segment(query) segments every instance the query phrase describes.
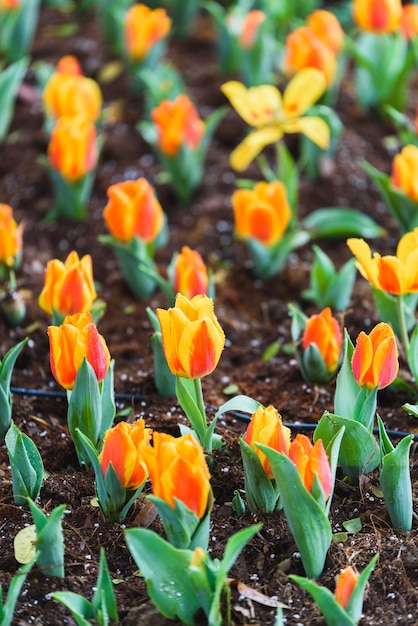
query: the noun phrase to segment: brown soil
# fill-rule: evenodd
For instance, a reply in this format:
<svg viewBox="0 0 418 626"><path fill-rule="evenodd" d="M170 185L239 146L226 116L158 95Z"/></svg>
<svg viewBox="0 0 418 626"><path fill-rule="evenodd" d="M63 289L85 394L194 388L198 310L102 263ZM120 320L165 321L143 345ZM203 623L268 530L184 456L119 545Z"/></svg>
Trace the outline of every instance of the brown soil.
<svg viewBox="0 0 418 626"><path fill-rule="evenodd" d="M146 176L155 188L169 219L170 241L156 256L162 275L173 255L184 243L199 250L216 276L216 313L227 335L227 344L216 371L202 381L209 418L229 397L225 392L229 385L267 405L274 404L296 433L315 424L325 410L333 410L334 380L327 385L307 384L301 377L295 357L283 348L291 342L288 302L297 302L308 316L316 310L300 296L309 283L309 271L313 256L310 244L292 255L286 268L276 277L264 283L254 279L244 245L234 239L230 198L237 180L229 165L229 154L246 129L231 109L217 130L207 156L204 181L189 206L180 205L167 186L158 182L159 164L135 127L143 116L143 101L129 95L124 73L102 86L106 106L121 99L122 118L105 126L106 137L86 223L74 224L60 219L49 224L44 218L52 203L51 187L38 157L46 152L46 140L33 63L39 60L55 64L64 53L77 55L86 74L97 78L99 69L112 58L92 15L84 18L74 34L60 37L59 26L68 22L68 15L42 7L37 35L32 50L32 63L20 93L8 139L4 142L0 164L0 201L12 204L17 222L25 221L23 265L16 276L28 309L24 323L11 331L2 319L1 354L28 335L30 340L18 360L12 377L14 421L37 443L48 474L42 486L39 503L47 513L63 502L67 507L63 524L65 541L65 579L48 577L34 569L28 577L16 607L14 625L75 624L65 608L47 596L56 589L71 590L91 598L96 581L100 546L104 546L115 589L121 624L166 624L153 608L124 541L123 525L103 523L99 510L89 504L94 493L94 474L80 470L66 424L66 401L51 375L46 329L51 320L37 306L47 260L55 257L64 260L71 249L91 254L100 296L108 305L99 327L115 360L115 386L119 410L131 408L130 420L143 415L148 427L176 434L178 422L187 423L175 399L157 397L153 375L153 360L149 339L152 331L145 308L166 307L164 295L158 292L146 301L135 301L124 283L115 257L97 238L107 232L102 216L108 185L125 178ZM344 521L360 516L363 529L344 542L332 543L320 583L334 589L334 577L349 563L361 570L377 551L381 554L366 595L362 624L418 624L418 560L416 519L411 533L397 532L392 528L382 499L377 494L378 476L374 473L361 478L360 485L348 485L339 474L331 509L332 531L340 531ZM283 514L237 516L230 505L235 489L245 496L238 442L247 425L235 415L227 415L217 429L228 445L213 455L212 479L215 498L210 545L212 556L222 557L226 540L238 529L261 520L264 525L232 569L230 576L287 605L286 625L322 624L321 615L309 596L288 579L288 573L303 575L302 565ZM349 78L343 83L337 109L345 126L330 176L315 182L302 179L299 212L301 217L320 207L342 205L359 209L387 228L388 236L375 243L382 253L394 251L400 233L360 163L363 158L387 172L391 158L383 138L392 131L382 121L357 109ZM219 87L226 78L219 75L212 37L201 20L187 40L171 42L168 55L185 77L186 84L202 115L225 103ZM4 444L0 450L0 581L6 589L18 566L13 553L13 539L18 531L33 520L27 508L13 503L9 461ZM367 283L359 278L343 322L354 340L361 328L367 331L378 321ZM416 401L407 394L381 391L378 410L388 429L415 432L417 422L401 409L403 403ZM233 624L274 624L274 609L240 596L232 585ZM351 256L343 239L319 243L339 267ZM128 527L137 525L144 501L140 500L125 519ZM277 339L282 346L277 356L264 362L263 351ZM416 502L418 487L415 443L411 451L411 470ZM262 177L254 164L245 175L257 179ZM150 526L160 532L157 519Z"/></svg>

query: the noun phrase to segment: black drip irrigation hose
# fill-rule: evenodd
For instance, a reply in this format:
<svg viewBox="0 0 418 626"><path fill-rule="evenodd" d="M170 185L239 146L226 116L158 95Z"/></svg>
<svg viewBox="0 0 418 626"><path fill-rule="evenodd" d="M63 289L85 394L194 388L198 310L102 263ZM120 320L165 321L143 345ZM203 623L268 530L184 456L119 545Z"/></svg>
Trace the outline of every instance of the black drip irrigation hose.
<svg viewBox="0 0 418 626"><path fill-rule="evenodd" d="M10 392L19 395L52 398L61 398L66 399L67 393L62 391L42 390L35 390L16 387L11 387ZM151 396L134 394L121 394L115 393L115 401L147 401ZM288 423L284 422L283 425L291 429L299 431L314 431L317 425L316 423ZM418 442L418 433L411 433L390 429L385 431L389 437L400 439L404 437L412 435L415 442ZM249 423L251 415L235 410L225 412L225 413L245 423ZM379 428L373 428L373 433L377 435L379 432ZM220 407L211 406L215 412Z"/></svg>

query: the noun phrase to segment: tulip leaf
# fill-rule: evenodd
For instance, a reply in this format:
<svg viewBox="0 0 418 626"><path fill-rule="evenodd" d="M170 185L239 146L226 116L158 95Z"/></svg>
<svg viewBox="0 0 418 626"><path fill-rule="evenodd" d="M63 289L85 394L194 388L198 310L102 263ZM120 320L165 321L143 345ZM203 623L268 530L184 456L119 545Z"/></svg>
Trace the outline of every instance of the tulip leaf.
<svg viewBox="0 0 418 626"><path fill-rule="evenodd" d="M289 578L295 582L310 594L318 606L326 622L327 626L355 626L356 623L342 606L337 601L334 594L327 588L316 583L308 578L290 574Z"/></svg>
<svg viewBox="0 0 418 626"><path fill-rule="evenodd" d="M258 444L259 448L265 453L269 460L279 491L284 512L301 557L304 568L308 577L317 577L321 575L332 538L331 527L327 515L324 510L311 494L307 490L302 482L299 472L295 464L284 453L280 453L268 446Z"/></svg>
<svg viewBox="0 0 418 626"><path fill-rule="evenodd" d="M253 448L245 442L242 436L239 441L244 470L246 496L250 510L254 513L259 510L267 513L271 513L276 509L279 496L279 493L273 482L267 475L261 463L259 458Z"/></svg>
<svg viewBox="0 0 418 626"><path fill-rule="evenodd" d="M398 337L402 336L399 321L399 311L398 296L394 296L372 286L373 299L379 315L379 319L390 324ZM409 332L416 324L415 312L418 302L418 293L411 293L402 296L402 302L403 312L407 329Z"/></svg>
<svg viewBox="0 0 418 626"><path fill-rule="evenodd" d="M418 324L416 324L414 329L410 338L410 344L407 351L407 359L409 368L414 379L418 381Z"/></svg>
<svg viewBox="0 0 418 626"><path fill-rule="evenodd" d="M146 497L156 506L167 537L167 538L174 547L187 549L196 547L191 545L193 537L196 532L201 521L196 514L177 498L174 498L175 506L173 508L161 498L151 494ZM206 550L208 537L205 538L206 545L202 546Z"/></svg>
<svg viewBox="0 0 418 626"><path fill-rule="evenodd" d="M313 440L315 441L322 438L325 448L341 427L346 426L339 451L339 462L345 474L351 479L356 479L361 474L370 472L378 466L380 456L379 447L372 433L360 423L350 418L339 416L326 411L322 416L314 432Z"/></svg>
<svg viewBox="0 0 418 626"><path fill-rule="evenodd" d="M43 574L50 576L64 577L64 542L62 526L62 517L66 508L65 503L53 509L48 518L29 497L28 502L36 529L36 546L37 554L36 561Z"/></svg>
<svg viewBox="0 0 418 626"><path fill-rule="evenodd" d="M249 396L244 395L240 394L232 398L219 407L215 415L215 418L218 418L225 413L237 411L241 411L247 413L251 415L256 411L259 406L262 406L262 404Z"/></svg>
<svg viewBox="0 0 418 626"><path fill-rule="evenodd" d="M341 366L337 377L334 398L334 413L338 415L345 415L348 417L353 417L355 413L355 405L358 394L360 390L360 387L354 378L351 365L352 355L353 357L354 347L346 329L344 329L343 357Z"/></svg>
<svg viewBox="0 0 418 626"><path fill-rule="evenodd" d="M101 416L99 433L98 435L101 440L106 430L110 429L113 423L115 417L116 411L114 392L114 368L115 362L113 358L110 362L109 368L107 373L101 384L100 394L101 402Z"/></svg>
<svg viewBox="0 0 418 626"><path fill-rule="evenodd" d="M360 574L354 589L352 593L346 610L353 620L356 625L361 618L362 614L363 600L366 587L369 578L374 568L379 557L378 552L370 561L368 564Z"/></svg>
<svg viewBox="0 0 418 626"><path fill-rule="evenodd" d="M7 593L6 601L3 604L2 587L0 584L0 622L2 626L12 626L15 608L18 597L25 582L27 575L33 566L35 559L35 557L18 569L16 573L11 580L9 586Z"/></svg>
<svg viewBox="0 0 418 626"><path fill-rule="evenodd" d="M84 358L77 372L75 384L73 390L69 393L68 414L68 426L80 463L88 463L89 459L84 456L84 449L80 446L77 428L97 447L100 431L102 402L99 388L99 384L94 369L84 356Z"/></svg>
<svg viewBox="0 0 418 626"><path fill-rule="evenodd" d="M42 458L35 443L24 433L23 434L12 421L11 425L5 436L5 441L10 461L11 469L14 500L17 504L26 504L28 496L34 500L38 497L42 484L44 469Z"/></svg>
<svg viewBox="0 0 418 626"><path fill-rule="evenodd" d="M4 356L0 363L0 437L4 437L10 426L12 414L12 398L10 388L11 379L16 361L24 346L25 346L29 338L26 338L11 348Z"/></svg>
<svg viewBox="0 0 418 626"><path fill-rule="evenodd" d="M346 207L325 207L317 210L307 216L303 221L301 226L310 231L311 238L341 238L352 237L373 238L382 237L385 233L385 229L376 223L372 218L358 210Z"/></svg>
<svg viewBox="0 0 418 626"><path fill-rule="evenodd" d="M8 130L13 116L15 101L19 87L23 80L29 63L29 57L24 57L4 68L0 65L0 108L1 112L0 119L0 142L2 142L6 136ZM2 38L6 31L2 28Z"/></svg>

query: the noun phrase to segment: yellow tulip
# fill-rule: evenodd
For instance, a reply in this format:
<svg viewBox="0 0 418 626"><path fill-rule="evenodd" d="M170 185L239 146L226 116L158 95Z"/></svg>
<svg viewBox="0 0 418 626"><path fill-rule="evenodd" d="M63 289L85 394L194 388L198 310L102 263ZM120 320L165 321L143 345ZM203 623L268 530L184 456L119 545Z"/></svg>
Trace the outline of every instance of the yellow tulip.
<svg viewBox="0 0 418 626"><path fill-rule="evenodd" d="M214 305L213 300L204 294L196 295L190 300L181 294L177 294L174 308L167 309L157 309L156 313L161 326L163 348L170 371L175 375L186 378L200 378L209 374L216 368L225 344L225 335L214 313Z"/></svg>
<svg viewBox="0 0 418 626"><path fill-rule="evenodd" d="M167 503L171 508L175 507L175 498L182 502L201 519L207 511L211 491L210 476L203 449L194 436L190 433L177 438L165 433L153 432L153 446L144 446L142 453L148 468L153 494Z"/></svg>
<svg viewBox="0 0 418 626"><path fill-rule="evenodd" d="M64 316L76 313L83 313L90 310L97 295L93 278L92 259L90 255L85 255L80 259L76 251L71 251L64 263L57 259L50 260L47 265L44 280L44 286L39 297L39 306L48 314L53 315L54 309Z"/></svg>
<svg viewBox="0 0 418 626"><path fill-rule="evenodd" d="M352 367L354 378L360 386L365 386L370 389L377 387L381 389L387 386L393 382L397 375L399 367L397 343L393 330L387 323L381 322L374 327L368 336L363 330L358 336L352 358Z"/></svg>
<svg viewBox="0 0 418 626"><path fill-rule="evenodd" d="M291 432L289 428L283 425L281 416L275 408L271 405L266 408L260 406L252 416L249 425L243 438L246 443L255 451L260 461L267 476L272 479L273 475L270 463L265 454L260 450L256 444L262 444L270 447L278 452L282 452L288 455Z"/></svg>
<svg viewBox="0 0 418 626"><path fill-rule="evenodd" d="M398 188L410 198L414 201L418 203L418 146L411 144L405 146L400 153L395 156L392 163L392 168L391 181L392 185Z"/></svg>
<svg viewBox="0 0 418 626"><path fill-rule="evenodd" d="M135 62L141 62L149 53L155 44L167 36L171 27L171 20L168 16L166 10L162 8L158 8L153 10L144 4L136 3L126 12L124 29L125 46L128 56Z"/></svg>
<svg viewBox="0 0 418 626"><path fill-rule="evenodd" d="M108 202L103 212L103 216L110 231L115 238L125 243L129 242L136 236L147 244L154 241L164 226L164 213L152 187L144 177L136 180L123 181L110 186L107 191Z"/></svg>
<svg viewBox="0 0 418 626"><path fill-rule="evenodd" d="M176 293L180 293L190 299L199 294L207 294L209 280L206 266L201 256L198 251L191 249L185 245L175 259L174 270L173 286Z"/></svg>
<svg viewBox="0 0 418 626"><path fill-rule="evenodd" d="M51 135L50 142L48 146L48 156L50 164L61 174L63 178L70 182L76 182L96 167L98 156L98 152L96 140L96 130L94 124L83 117L79 115L74 117L59 117Z"/></svg>
<svg viewBox="0 0 418 626"><path fill-rule="evenodd" d="M402 295L418 291L418 227L405 234L398 242L396 256L388 255L382 257L377 251L372 255L369 245L363 239L351 238L347 240L347 245L357 260L356 266L362 275L367 280L376 288L394 295Z"/></svg>
<svg viewBox="0 0 418 626"><path fill-rule="evenodd" d="M23 224L18 225L13 216L13 210L11 206L7 204L0 203L0 264L3 264L9 267L14 267L16 260L16 256L21 252L23 243L22 237L23 229Z"/></svg>
<svg viewBox="0 0 418 626"><path fill-rule="evenodd" d="M281 239L286 231L292 216L292 212L287 200L286 186L280 181L275 181L270 183L260 182L255 185L253 189L237 189L232 196L232 201L235 223L235 231L238 237L245 239L252 238L257 240L265 246L273 246Z"/></svg>
<svg viewBox="0 0 418 626"><path fill-rule="evenodd" d="M66 316L61 326L48 326L48 333L50 348L50 364L52 373L57 382L66 389L70 390L74 387L76 376L84 358L88 361L93 368L99 383L104 379L110 366L110 354L104 338L99 334L90 312Z"/></svg>
<svg viewBox="0 0 418 626"><path fill-rule="evenodd" d="M248 166L267 145L278 142L285 133L302 133L323 149L328 148L330 137L330 129L324 120L315 116L302 116L313 105L324 92L327 86L324 74L318 70L311 67L298 72L290 81L282 96L279 90L273 85L264 85L247 88L244 84L237 81L230 81L222 85L221 89L237 112L247 124L255 128L231 154L231 166L238 171L244 171Z"/></svg>
<svg viewBox="0 0 418 626"><path fill-rule="evenodd" d="M361 29L379 34L390 33L397 31L400 26L402 11L402 5L401 0L353 0L352 7L353 18L355 22Z"/></svg>

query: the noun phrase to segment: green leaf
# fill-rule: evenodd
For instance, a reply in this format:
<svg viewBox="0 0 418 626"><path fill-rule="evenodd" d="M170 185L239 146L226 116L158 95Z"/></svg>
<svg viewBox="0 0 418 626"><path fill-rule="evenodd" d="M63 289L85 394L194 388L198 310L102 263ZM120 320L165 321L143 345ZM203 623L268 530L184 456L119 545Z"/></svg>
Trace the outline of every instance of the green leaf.
<svg viewBox="0 0 418 626"><path fill-rule="evenodd" d="M259 458L253 448L246 443L242 437L239 440L244 470L246 495L250 509L254 513L258 510L268 513L272 513L276 509L279 496L279 491L272 481L267 475L261 463Z"/></svg>
<svg viewBox="0 0 418 626"><path fill-rule="evenodd" d="M219 407L215 415L215 418L219 418L223 414L228 412L239 411L252 415L256 411L259 406L262 406L262 404L256 400L248 396L240 394L232 398Z"/></svg>
<svg viewBox="0 0 418 626"><path fill-rule="evenodd" d="M29 64L29 57L25 57L14 62L4 69L0 68L0 108L1 112L0 121L0 142L2 142L6 136L13 116L15 102L18 90L26 72ZM2 37L4 33L4 29L2 29Z"/></svg>
<svg viewBox="0 0 418 626"><path fill-rule="evenodd" d="M347 612L337 601L333 593L328 589L307 578L294 575L289 575L289 578L295 582L310 594L318 606L326 622L327 626L354 626L356 624Z"/></svg>
<svg viewBox="0 0 418 626"><path fill-rule="evenodd" d="M99 570L95 592L92 601L97 613L102 604L101 596L103 597L109 618L116 623L118 623L119 619L113 585L110 575L104 548L100 547L100 555Z"/></svg>
<svg viewBox="0 0 418 626"><path fill-rule="evenodd" d="M155 506L157 510L164 528L167 538L174 547L184 549L190 549L196 547L191 545L193 537L203 520L200 520L197 515L182 502L178 499L174 497L175 506L173 508L162 499L154 495L148 495L147 497ZM207 549L208 535L205 539L206 545L200 546L204 549Z"/></svg>
<svg viewBox="0 0 418 626"><path fill-rule="evenodd" d="M202 413L198 405L193 385L188 381L191 380L177 376L176 379L176 395L179 403L185 413L193 428L201 445L204 446L206 431L207 430L206 417Z"/></svg>
<svg viewBox="0 0 418 626"><path fill-rule="evenodd" d="M347 532L351 534L359 532L362 528L361 518L352 518L354 519L347 520L343 522L343 526Z"/></svg>
<svg viewBox="0 0 418 626"><path fill-rule="evenodd" d="M85 457L83 449L80 445L77 432L78 428L96 447L99 441L101 422L101 417L102 403L99 385L96 375L92 366L84 356L84 358L77 373L74 387L69 396L68 411L68 427L77 452L77 455L81 463L88 463L89 459Z"/></svg>
<svg viewBox="0 0 418 626"><path fill-rule="evenodd" d="M0 364L0 436L4 437L10 426L12 410L12 397L10 391L10 387L11 379L16 361L24 346L25 346L28 340L27 337L9 350L4 356Z"/></svg>
<svg viewBox="0 0 418 626"><path fill-rule="evenodd" d="M384 228L376 223L373 219L361 212L355 209L343 207L329 207L316 210L304 219L301 226L310 231L311 238L341 238L352 237L373 238L382 237L386 232Z"/></svg>
<svg viewBox="0 0 418 626"><path fill-rule="evenodd" d="M27 575L33 566L36 559L32 559L31 561L19 568L11 580L8 590L6 600L3 605L2 598L2 588L0 584L0 620L1 626L12 626L16 603L26 579Z"/></svg>
<svg viewBox="0 0 418 626"><path fill-rule="evenodd" d="M21 432L12 421L10 428L6 434L5 441L10 461L11 467L14 501L18 504L26 504L28 496L34 500L38 497L41 488L44 472L44 468L42 458L35 443L25 434Z"/></svg>
<svg viewBox="0 0 418 626"><path fill-rule="evenodd" d="M90 618L94 618L94 610L92 604L85 598L79 594L67 591L59 591L51 593L51 597L65 606L71 613L78 626L91 626Z"/></svg>
<svg viewBox="0 0 418 626"><path fill-rule="evenodd" d="M378 552L371 560L359 576L355 587L351 595L349 603L346 610L356 624L358 623L362 616L363 599L367 583L379 557Z"/></svg>
<svg viewBox="0 0 418 626"><path fill-rule="evenodd" d="M50 576L64 577L64 543L62 525L62 517L66 508L65 503L53 509L48 518L31 499L28 499L29 506L31 511L36 528L37 539L36 544L37 554L36 561L43 574Z"/></svg>

